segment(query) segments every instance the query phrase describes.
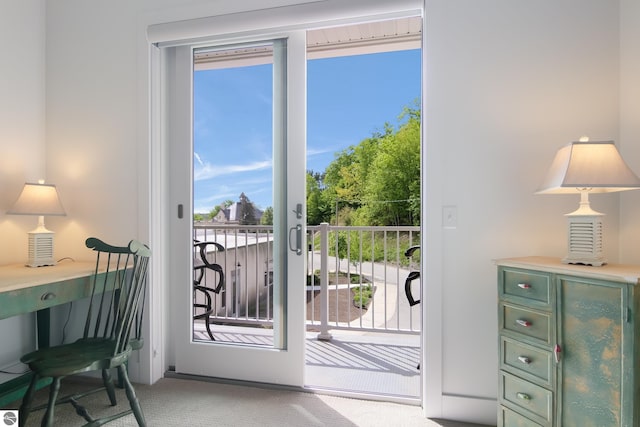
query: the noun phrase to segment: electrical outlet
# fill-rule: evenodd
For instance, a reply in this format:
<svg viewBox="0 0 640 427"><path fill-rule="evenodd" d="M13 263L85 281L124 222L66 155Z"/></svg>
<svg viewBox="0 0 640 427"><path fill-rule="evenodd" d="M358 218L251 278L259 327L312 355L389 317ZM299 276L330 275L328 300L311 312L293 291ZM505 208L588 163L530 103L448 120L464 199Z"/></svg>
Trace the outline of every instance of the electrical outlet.
<svg viewBox="0 0 640 427"><path fill-rule="evenodd" d="M443 228L448 229L457 229L457 206L443 206Z"/></svg>

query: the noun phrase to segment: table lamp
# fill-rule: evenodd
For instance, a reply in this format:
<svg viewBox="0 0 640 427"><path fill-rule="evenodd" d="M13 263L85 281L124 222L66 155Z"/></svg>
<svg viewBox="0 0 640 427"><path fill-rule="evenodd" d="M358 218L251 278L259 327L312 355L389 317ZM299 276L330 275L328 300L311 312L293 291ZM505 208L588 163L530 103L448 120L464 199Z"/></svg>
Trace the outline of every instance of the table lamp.
<svg viewBox="0 0 640 427"><path fill-rule="evenodd" d="M24 215L39 215L38 227L28 233L28 254L29 258L26 265L30 267L35 267L55 265L55 261L53 257L54 239L54 232L46 229L44 223L44 216L66 216L65 211L59 199L55 185L44 184L44 180L37 183L25 183L24 187L17 200L7 214Z"/></svg>
<svg viewBox="0 0 640 427"><path fill-rule="evenodd" d="M603 237L602 214L593 210L589 202L589 193L615 192L640 188L640 180L624 161L612 141L591 141L586 137L582 137L579 141L571 143L559 149L553 161L550 169L542 185L536 194L559 194L580 193L581 197L579 208L575 211L566 215L568 219L568 240L569 254L561 261L566 264L581 264L595 266L601 266L607 262L603 252Z"/></svg>

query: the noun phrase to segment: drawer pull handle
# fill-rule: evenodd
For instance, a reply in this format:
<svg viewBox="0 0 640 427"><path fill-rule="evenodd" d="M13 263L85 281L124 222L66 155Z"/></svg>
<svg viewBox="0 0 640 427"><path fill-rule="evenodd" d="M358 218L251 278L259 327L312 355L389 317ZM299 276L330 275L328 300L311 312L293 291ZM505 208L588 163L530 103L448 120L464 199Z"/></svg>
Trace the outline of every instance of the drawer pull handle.
<svg viewBox="0 0 640 427"><path fill-rule="evenodd" d="M529 290L527 289L531 289L531 285L526 283L519 283L517 286L522 289Z"/></svg>
<svg viewBox="0 0 640 427"><path fill-rule="evenodd" d="M558 363L560 362L562 349L561 349L560 345L556 344L554 347L554 355L556 363Z"/></svg>
<svg viewBox="0 0 640 427"><path fill-rule="evenodd" d="M531 396L525 393L519 392L515 394L519 399L524 400L531 400Z"/></svg>
<svg viewBox="0 0 640 427"><path fill-rule="evenodd" d="M528 327L532 326L532 322L531 322L527 320L521 319L517 319L516 322L519 325L524 327Z"/></svg>
<svg viewBox="0 0 640 427"><path fill-rule="evenodd" d="M41 296L41 300L44 301L48 301L53 299L57 297L56 296L55 293L51 292L47 292Z"/></svg>
<svg viewBox="0 0 640 427"><path fill-rule="evenodd" d="M531 359L525 356L519 356L518 359L521 363L528 365L531 363Z"/></svg>

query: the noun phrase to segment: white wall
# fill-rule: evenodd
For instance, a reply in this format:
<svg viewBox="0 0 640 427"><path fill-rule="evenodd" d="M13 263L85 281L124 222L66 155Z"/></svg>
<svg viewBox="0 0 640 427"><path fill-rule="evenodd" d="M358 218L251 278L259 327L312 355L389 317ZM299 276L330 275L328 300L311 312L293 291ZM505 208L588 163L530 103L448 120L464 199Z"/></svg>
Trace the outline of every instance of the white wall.
<svg viewBox="0 0 640 427"><path fill-rule="evenodd" d="M145 197L138 187L139 170L146 174L146 160L138 158L138 147L146 143L138 138L138 129L145 126L145 118L138 117L138 89L136 28L138 12L137 6L125 1L103 2L64 1L47 4L47 163L50 177L58 184L59 193L64 197L68 218L62 221L58 229L57 252L62 255L84 258L93 256L84 248L84 240L89 236L99 237L111 243L125 245L133 237L146 241L147 224L139 223L138 210L140 198Z"/></svg>
<svg viewBox="0 0 640 427"><path fill-rule="evenodd" d="M45 156L45 0L28 0L19 2L0 2L0 110L0 212L0 262L4 264L24 261L27 257L27 240L26 231L35 228L37 221L36 217L6 216L5 213L17 198L25 182L35 182L39 179L46 179Z"/></svg>
<svg viewBox="0 0 640 427"><path fill-rule="evenodd" d="M24 262L27 258L27 232L36 226L38 218L5 215L20 193L25 181L33 182L46 177L45 164L45 12L45 0L26 0L17 2L0 2L0 193L0 264ZM33 347L34 316L27 315L0 321L0 336L3 340L0 350L0 367L18 359L20 355Z"/></svg>
<svg viewBox="0 0 640 427"><path fill-rule="evenodd" d="M636 174L640 174L640 2L633 0L620 0L620 6L621 45L620 52L621 57L620 80L620 141L622 145L621 151L626 161ZM621 262L628 263L640 264L640 190L624 192L621 196L620 243Z"/></svg>
<svg viewBox="0 0 640 427"><path fill-rule="evenodd" d="M585 134L594 139L618 139L618 10L616 2L601 0L542 1L512 0L426 0L426 161L425 204L426 232L424 236L427 256L425 271L427 291L425 313L442 310L442 354L430 354L430 338L439 338L436 330L427 335L427 377L441 374L443 397L440 408L445 417L475 419L462 408L468 396L491 399L496 398L497 345L496 270L492 260L497 258L532 255L564 256L566 252L566 224L563 215L577 208L579 196L542 196L533 194L543 178L557 149ZM606 253L612 261L618 258L617 224L618 214L617 195L592 197L595 209L606 212ZM442 206L457 206L458 229L442 229Z"/></svg>
<svg viewBox="0 0 640 427"><path fill-rule="evenodd" d="M425 276L428 302L424 304L427 320L443 329L428 334L425 374L432 390L443 389L444 399L428 394L431 413L482 422L495 420L497 352L496 276L492 258L537 254L561 256L566 252L564 214L577 207L577 196L533 196L557 148L584 134L618 140L631 167L640 173L640 157L638 120L639 30L638 6L631 0L606 0L481 0L426 0L426 150L424 194L425 212ZM134 236L147 237L148 195L144 184L147 176L146 59L139 56L146 24L204 16L226 11L264 7L265 1L232 2L228 1L155 0L96 2L61 0L46 3L46 140L44 144L44 0L33 0L0 4L1 79L0 116L0 263L19 262L26 251L26 237L31 221L3 215L25 179L37 179L44 169L43 148L46 144L46 180L57 184L69 216L46 221L57 234L56 256L87 257L82 241L90 234L118 242ZM623 213L619 214L617 194L592 197L594 208L606 212L606 251L610 259L640 262L636 245L640 192L622 195ZM458 227L454 230L442 230L441 214L443 205L458 206ZM621 65L620 70L618 22L622 22ZM618 219L625 234L618 240ZM286 2L269 0L270 6Z"/></svg>

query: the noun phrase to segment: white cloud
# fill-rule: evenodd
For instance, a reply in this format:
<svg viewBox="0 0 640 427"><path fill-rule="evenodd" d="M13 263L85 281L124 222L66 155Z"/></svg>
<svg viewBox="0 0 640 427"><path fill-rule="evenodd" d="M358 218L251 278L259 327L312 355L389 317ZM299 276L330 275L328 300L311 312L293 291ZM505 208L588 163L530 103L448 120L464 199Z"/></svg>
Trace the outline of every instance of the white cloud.
<svg viewBox="0 0 640 427"><path fill-rule="evenodd" d="M306 153L308 157L310 157L318 155L326 154L327 153L333 153L337 150L335 148L317 149L312 148L308 147Z"/></svg>
<svg viewBox="0 0 640 427"><path fill-rule="evenodd" d="M201 167L196 167L194 171L194 180L197 181L204 180L224 175L227 175L244 172L250 172L270 168L273 163L269 160L264 161L258 161L242 165L214 165L210 163L201 163Z"/></svg>

